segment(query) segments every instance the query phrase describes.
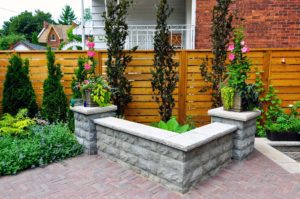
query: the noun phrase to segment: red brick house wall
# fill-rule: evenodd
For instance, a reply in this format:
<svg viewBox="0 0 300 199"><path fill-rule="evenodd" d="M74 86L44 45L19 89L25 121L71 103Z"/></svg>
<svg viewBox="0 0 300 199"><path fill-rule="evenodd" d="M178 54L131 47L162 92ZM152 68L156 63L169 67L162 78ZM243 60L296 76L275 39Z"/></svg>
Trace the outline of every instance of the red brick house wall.
<svg viewBox="0 0 300 199"><path fill-rule="evenodd" d="M47 45L48 45L54 48L58 48L59 47L61 42L57 34L54 30L53 27L50 31L49 35L48 36L48 40ZM51 38L54 33L56 40L54 41L51 40Z"/></svg>
<svg viewBox="0 0 300 199"><path fill-rule="evenodd" d="M231 9L238 9L239 15L245 19L244 25L248 43L249 46L253 48L291 48L300 47L300 0L235 0ZM215 0L197 0L196 17L196 49L210 48L211 19L212 13L211 13Z"/></svg>

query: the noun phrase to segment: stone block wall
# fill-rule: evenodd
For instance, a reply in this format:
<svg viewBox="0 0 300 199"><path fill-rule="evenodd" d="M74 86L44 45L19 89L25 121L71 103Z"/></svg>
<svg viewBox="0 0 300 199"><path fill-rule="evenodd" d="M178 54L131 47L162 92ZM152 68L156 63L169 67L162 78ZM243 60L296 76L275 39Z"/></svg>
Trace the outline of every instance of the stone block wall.
<svg viewBox="0 0 300 199"><path fill-rule="evenodd" d="M236 128L230 124L224 128L220 128L222 124L211 124L211 129L219 129L219 133L210 135L214 137L206 136L202 128L199 128L181 135L174 133L123 120L105 118L101 120L96 120L97 126L97 143L98 153L118 162L122 163L141 174L165 185L172 189L183 193L189 190L189 188L198 182L216 174L218 170L231 161L234 132ZM157 140L150 138L152 129L166 135L161 140ZM181 145L188 136L190 144L186 145ZM180 136L179 141L175 141L177 136ZM111 119L110 123L108 123L108 119ZM124 126L128 123L127 127Z"/></svg>
<svg viewBox="0 0 300 199"><path fill-rule="evenodd" d="M97 148L96 144L97 140L96 127L93 120L95 119L109 117L114 117L116 114L116 108L115 106L103 107L105 108L95 107L91 108L80 106L75 106L77 107L73 107L70 109L74 112L75 128L75 135L79 143L83 145L84 147L84 151L86 154L93 155L97 154Z"/></svg>

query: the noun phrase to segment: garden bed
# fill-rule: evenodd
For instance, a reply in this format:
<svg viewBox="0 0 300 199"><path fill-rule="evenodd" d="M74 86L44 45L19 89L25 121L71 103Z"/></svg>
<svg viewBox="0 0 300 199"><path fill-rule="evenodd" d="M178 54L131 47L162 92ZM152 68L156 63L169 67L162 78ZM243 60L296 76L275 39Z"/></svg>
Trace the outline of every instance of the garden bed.
<svg viewBox="0 0 300 199"><path fill-rule="evenodd" d="M218 170L231 161L233 145L233 137L237 127L233 125L218 123L213 123L190 131L183 134L179 134L133 122L111 117L96 119L95 122L97 130L97 141L98 153L116 161L121 162L142 174L164 184L170 188L177 191L184 192L188 191L190 187L196 183L216 174Z"/></svg>
<svg viewBox="0 0 300 199"><path fill-rule="evenodd" d="M300 162L300 142L298 141L282 141L278 142L270 141L269 144L270 145L274 148L282 152L291 158L297 161L298 162Z"/></svg>

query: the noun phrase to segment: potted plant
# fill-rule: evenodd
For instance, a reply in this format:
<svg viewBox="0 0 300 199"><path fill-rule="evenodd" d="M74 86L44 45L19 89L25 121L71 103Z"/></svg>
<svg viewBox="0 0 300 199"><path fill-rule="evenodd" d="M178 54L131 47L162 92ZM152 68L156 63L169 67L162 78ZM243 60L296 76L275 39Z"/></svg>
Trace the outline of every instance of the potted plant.
<svg viewBox="0 0 300 199"><path fill-rule="evenodd" d="M229 45L228 49L230 52L229 57L230 63L228 67L228 78L222 83L221 88L221 96L223 104L225 110L235 111L238 112L252 110L259 105L259 97L254 84L247 84L246 81L248 77L248 73L250 72L250 67L251 65L249 60L247 57L247 53L249 52L249 48L244 40L243 28L242 27L234 29L234 40L233 38L234 43Z"/></svg>
<svg viewBox="0 0 300 199"><path fill-rule="evenodd" d="M300 121L298 109L300 108L300 102L298 102L294 105L290 105L290 114L287 114L282 111L282 113L276 119L276 121L267 121L266 124L266 131L267 137L269 140L276 141L300 141L300 133L299 135L300 129Z"/></svg>

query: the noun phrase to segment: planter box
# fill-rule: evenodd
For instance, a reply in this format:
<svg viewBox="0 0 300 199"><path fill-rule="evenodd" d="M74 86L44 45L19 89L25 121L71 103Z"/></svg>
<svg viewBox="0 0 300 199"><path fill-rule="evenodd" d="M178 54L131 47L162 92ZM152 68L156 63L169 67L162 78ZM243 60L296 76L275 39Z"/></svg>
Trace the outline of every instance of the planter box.
<svg viewBox="0 0 300 199"><path fill-rule="evenodd" d="M99 107L99 105L95 102L94 101L91 96L91 92L93 91L89 90L85 90L85 98L84 96L85 100L84 98L85 102L85 106L88 107Z"/></svg>
<svg viewBox="0 0 300 199"><path fill-rule="evenodd" d="M272 141L300 141L300 134L298 133L279 133L267 132L267 138Z"/></svg>

